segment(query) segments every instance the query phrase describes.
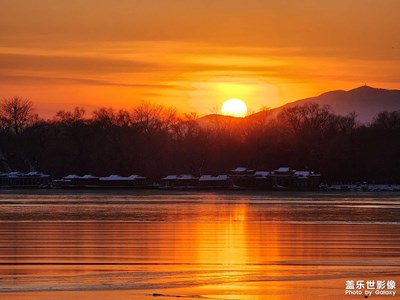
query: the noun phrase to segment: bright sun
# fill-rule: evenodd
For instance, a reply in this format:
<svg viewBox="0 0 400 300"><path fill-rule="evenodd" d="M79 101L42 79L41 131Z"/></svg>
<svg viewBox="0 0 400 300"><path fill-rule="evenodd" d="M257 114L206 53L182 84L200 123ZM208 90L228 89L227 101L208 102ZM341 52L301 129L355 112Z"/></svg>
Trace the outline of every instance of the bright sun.
<svg viewBox="0 0 400 300"><path fill-rule="evenodd" d="M242 99L233 98L228 100L223 103L221 110L222 114L224 115L236 117L245 117L247 113L247 107L244 101L240 100Z"/></svg>

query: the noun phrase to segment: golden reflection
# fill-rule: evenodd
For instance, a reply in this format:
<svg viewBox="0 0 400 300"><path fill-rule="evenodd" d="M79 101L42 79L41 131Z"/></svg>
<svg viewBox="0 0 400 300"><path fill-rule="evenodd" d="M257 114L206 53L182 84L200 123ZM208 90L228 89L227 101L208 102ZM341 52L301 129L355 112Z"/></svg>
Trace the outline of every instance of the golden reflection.
<svg viewBox="0 0 400 300"><path fill-rule="evenodd" d="M197 223L194 233L195 251L193 259L205 269L216 271L218 275L211 275L214 280L206 280L207 284L201 287L205 294L212 290L221 289L225 292L240 289L239 281L243 280L243 272L249 261L246 231L247 227L246 223L247 217L247 204L238 204L231 210L223 210L227 214L224 221ZM201 275L197 280L205 280Z"/></svg>
<svg viewBox="0 0 400 300"><path fill-rule="evenodd" d="M398 274L400 235L398 225L307 223L293 221L293 210L297 208L237 196L206 193L197 195L189 202L177 201L174 194L168 204L152 203L126 205L119 221L53 221L0 222L0 271L2 275L0 293L1 299L80 299L84 300L139 299L154 299L153 294L168 295L161 299L194 298L251 300L256 299L288 300L305 299L340 299L343 294L345 279L394 279L391 274ZM58 206L32 206L28 210L63 215L69 206L63 209ZM112 203L106 206L102 204L93 207L121 214L121 207ZM21 210L20 205L8 209ZM308 206L300 212L310 212Z"/></svg>
<svg viewBox="0 0 400 300"><path fill-rule="evenodd" d="M222 221L197 223L193 231L194 253L193 261L206 271L214 271L217 275L211 275L209 280L204 282L204 274L196 277L196 279L205 283L200 287L201 293L211 296L222 293L233 299L241 294L241 299L248 299L242 295L251 290L253 294L251 299L255 299L254 295L265 295L271 289L266 289L261 276L276 278L280 275L279 268L274 263L280 261L280 237L281 233L279 224L273 224L266 227L264 223L258 222L256 215L250 211L251 207L247 203L229 204L229 208L221 203L212 208L226 214Z"/></svg>

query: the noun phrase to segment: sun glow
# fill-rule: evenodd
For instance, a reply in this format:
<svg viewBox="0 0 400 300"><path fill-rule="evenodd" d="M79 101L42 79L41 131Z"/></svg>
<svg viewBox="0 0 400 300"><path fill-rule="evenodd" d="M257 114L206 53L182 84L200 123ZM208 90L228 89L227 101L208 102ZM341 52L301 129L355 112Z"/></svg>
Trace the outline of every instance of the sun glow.
<svg viewBox="0 0 400 300"><path fill-rule="evenodd" d="M240 99L234 98L228 100L223 103L221 110L222 114L224 115L236 117L245 117L247 113L247 106L245 102Z"/></svg>

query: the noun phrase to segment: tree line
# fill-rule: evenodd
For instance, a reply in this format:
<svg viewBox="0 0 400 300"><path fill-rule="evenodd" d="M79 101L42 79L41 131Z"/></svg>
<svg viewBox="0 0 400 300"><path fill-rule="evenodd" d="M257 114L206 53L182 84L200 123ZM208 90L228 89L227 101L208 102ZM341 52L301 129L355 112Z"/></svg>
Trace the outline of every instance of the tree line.
<svg viewBox="0 0 400 300"><path fill-rule="evenodd" d="M76 107L73 111L60 111L52 118L46 120L34 113L33 102L16 97L1 100L0 105L0 159L2 171L23 171L37 170L59 177L69 174L87 174L102 175L117 174L124 175L139 174L154 179L170 174L184 173L197 174L212 174L225 173L238 166L245 166L259 170L270 170L282 166L289 166L296 169L318 171L327 182L343 182L400 183L400 111L379 113L370 124L360 124L355 113L344 116L336 115L329 107L312 103L286 108L274 116L267 110L241 120L220 117L210 118L206 123L194 113L180 115L172 108L144 102L130 110L116 110L112 108L99 108L89 116L83 108Z"/></svg>

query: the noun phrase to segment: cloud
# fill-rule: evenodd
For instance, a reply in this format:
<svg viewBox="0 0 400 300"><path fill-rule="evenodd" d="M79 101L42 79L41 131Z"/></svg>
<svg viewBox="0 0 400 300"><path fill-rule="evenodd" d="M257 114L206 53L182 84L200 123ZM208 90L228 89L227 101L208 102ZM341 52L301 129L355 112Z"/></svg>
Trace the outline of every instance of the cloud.
<svg viewBox="0 0 400 300"><path fill-rule="evenodd" d="M143 61L139 61L98 57L72 56L32 55L0 53L0 69L16 72L18 71L53 72L63 72L93 74L131 73L147 72L161 69L163 68L159 65Z"/></svg>
<svg viewBox="0 0 400 300"><path fill-rule="evenodd" d="M0 74L0 80L3 84L30 85L36 85L40 84L47 85L75 85L98 86L125 87L132 88L152 89L163 90L189 90L186 87L177 85L169 84L151 84L129 83L124 83L116 82L105 80L89 79L75 78L60 78L36 76L26 76L12 75Z"/></svg>

